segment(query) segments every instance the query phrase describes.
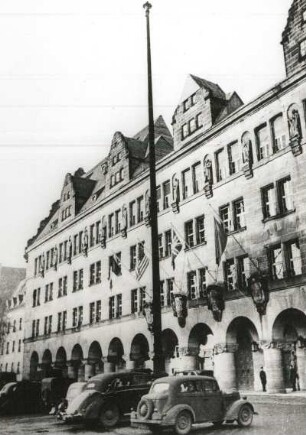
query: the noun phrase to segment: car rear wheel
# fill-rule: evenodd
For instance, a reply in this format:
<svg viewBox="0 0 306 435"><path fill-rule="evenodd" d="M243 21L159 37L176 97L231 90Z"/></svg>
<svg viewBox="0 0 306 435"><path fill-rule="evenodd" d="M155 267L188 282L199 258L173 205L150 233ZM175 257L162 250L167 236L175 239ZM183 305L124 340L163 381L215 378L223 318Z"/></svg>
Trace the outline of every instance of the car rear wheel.
<svg viewBox="0 0 306 435"><path fill-rule="evenodd" d="M177 435L187 435L190 431L192 427L192 415L187 411L181 411L178 415L176 419L175 426L175 431Z"/></svg>
<svg viewBox="0 0 306 435"><path fill-rule="evenodd" d="M110 428L116 425L119 421L120 416L120 412L118 406L115 404L110 403L103 406L103 407L100 414L100 423L106 428Z"/></svg>
<svg viewBox="0 0 306 435"><path fill-rule="evenodd" d="M237 421L239 426L244 427L250 426L252 424L253 418L253 411L249 405L242 405L239 411Z"/></svg>

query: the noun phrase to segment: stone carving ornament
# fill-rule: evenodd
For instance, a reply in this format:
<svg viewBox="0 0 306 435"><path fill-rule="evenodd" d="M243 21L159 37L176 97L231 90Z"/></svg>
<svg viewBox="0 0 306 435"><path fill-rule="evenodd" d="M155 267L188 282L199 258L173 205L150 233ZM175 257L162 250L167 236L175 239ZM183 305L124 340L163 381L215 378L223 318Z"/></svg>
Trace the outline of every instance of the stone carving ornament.
<svg viewBox="0 0 306 435"><path fill-rule="evenodd" d="M102 217L101 226L101 232L100 243L102 248L104 249L106 246L106 240L107 228L106 217L104 216Z"/></svg>
<svg viewBox="0 0 306 435"><path fill-rule="evenodd" d="M295 103L288 108L287 115L289 129L290 145L294 156L301 154L302 150L301 145L302 133L300 117L298 107Z"/></svg>
<svg viewBox="0 0 306 435"><path fill-rule="evenodd" d="M172 303L172 307L174 316L178 318L178 322L180 327L185 327L186 323L186 318L188 314L187 305L187 295L180 293L176 293L175 295L174 293L174 298Z"/></svg>
<svg viewBox="0 0 306 435"><path fill-rule="evenodd" d="M72 244L72 240L70 235L68 242L68 251L67 260L68 264L71 264L72 258L72 249L73 251Z"/></svg>
<svg viewBox="0 0 306 435"><path fill-rule="evenodd" d="M221 322L222 318L222 314L225 307L224 294L224 287L220 284L213 284L208 286L206 290L207 292L207 306L210 311L212 311L213 317L215 321L220 322Z"/></svg>
<svg viewBox="0 0 306 435"><path fill-rule="evenodd" d="M264 316L266 313L266 308L269 298L268 285L268 281L266 277L262 275L258 272L254 272L248 280L248 287L254 303L259 314Z"/></svg>
<svg viewBox="0 0 306 435"><path fill-rule="evenodd" d="M86 226L83 234L82 245L82 249L83 255L87 257L88 253L88 231Z"/></svg>
<svg viewBox="0 0 306 435"><path fill-rule="evenodd" d="M127 234L127 209L126 205L124 205L122 206L121 215L121 233L122 237L126 238Z"/></svg>
<svg viewBox="0 0 306 435"><path fill-rule="evenodd" d="M180 190L179 179L178 179L176 174L174 174L172 178L172 197L173 201L172 204L172 208L174 212L179 212L180 193Z"/></svg>

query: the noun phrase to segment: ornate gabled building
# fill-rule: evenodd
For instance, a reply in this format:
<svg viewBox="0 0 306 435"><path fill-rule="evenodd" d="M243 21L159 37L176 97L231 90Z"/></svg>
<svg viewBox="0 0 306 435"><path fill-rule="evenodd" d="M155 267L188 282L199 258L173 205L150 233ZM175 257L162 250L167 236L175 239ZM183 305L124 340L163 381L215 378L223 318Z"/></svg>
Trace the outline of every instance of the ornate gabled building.
<svg viewBox="0 0 306 435"><path fill-rule="evenodd" d="M283 37L287 78L248 104L244 104L236 93L227 94L216 84L192 75L188 77L182 98L173 115L173 139L161 116L156 120L155 133L159 242L162 318L162 341L167 370L201 367L212 369L223 388L260 389L259 368L265 366L268 390L281 392L290 386L289 369L291 363L299 375L301 389L306 387L306 286L306 213L305 200L306 90L305 53L306 24L305 20L306 0L294 0ZM42 222L36 235L28 244L26 334L24 350L24 377L50 374L55 367L71 378L86 379L96 373L136 366L152 366L153 337L150 330L152 317L150 306L152 298L150 263L150 213L147 127L130 139L118 132L114 135L108 156L87 173L80 169L73 175L67 173L59 201L53 205L48 218Z"/></svg>

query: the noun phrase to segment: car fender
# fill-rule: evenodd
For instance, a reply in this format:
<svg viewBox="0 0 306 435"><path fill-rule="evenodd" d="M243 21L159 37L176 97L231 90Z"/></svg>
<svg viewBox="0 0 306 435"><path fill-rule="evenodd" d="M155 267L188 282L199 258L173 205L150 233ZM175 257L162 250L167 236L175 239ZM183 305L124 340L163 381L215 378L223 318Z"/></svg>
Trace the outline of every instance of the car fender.
<svg viewBox="0 0 306 435"><path fill-rule="evenodd" d="M84 419L87 420L94 420L99 418L101 408L105 402L105 397L104 397L100 394L97 392L91 397L91 401L87 404L86 409L84 413Z"/></svg>
<svg viewBox="0 0 306 435"><path fill-rule="evenodd" d="M237 418L238 416L239 411L242 405L249 405L253 412L254 414L254 408L252 404L248 401L244 399L240 399L240 400L235 401L227 410L224 417L224 420L233 420Z"/></svg>
<svg viewBox="0 0 306 435"><path fill-rule="evenodd" d="M194 423L195 421L195 414L193 410L189 405L184 404L180 404L171 408L166 414L163 418L163 424L175 424L176 418L177 416L180 412L185 410L190 412L193 418Z"/></svg>

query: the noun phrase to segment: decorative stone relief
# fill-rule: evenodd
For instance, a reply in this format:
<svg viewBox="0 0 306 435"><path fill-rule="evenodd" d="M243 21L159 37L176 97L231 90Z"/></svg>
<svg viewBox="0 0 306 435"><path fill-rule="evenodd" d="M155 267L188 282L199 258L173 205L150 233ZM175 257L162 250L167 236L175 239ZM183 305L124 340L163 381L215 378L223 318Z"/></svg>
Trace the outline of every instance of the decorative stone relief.
<svg viewBox="0 0 306 435"><path fill-rule="evenodd" d="M242 154L243 167L242 167L244 174L247 179L253 177L253 173L252 169L253 163L253 159L252 146L251 135L249 132L245 132L242 136L241 138Z"/></svg>
<svg viewBox="0 0 306 435"><path fill-rule="evenodd" d="M123 238L126 238L127 236L127 209L126 205L123 205L121 211L121 234Z"/></svg>
<svg viewBox="0 0 306 435"><path fill-rule="evenodd" d="M258 312L261 316L266 314L266 307L269 300L268 281L266 277L262 275L258 272L254 272L248 280L248 285L249 291Z"/></svg>
<svg viewBox="0 0 306 435"><path fill-rule="evenodd" d="M213 176L212 161L210 157L211 156L206 156L203 163L204 167L204 191L207 198L211 198L213 195L212 184L213 186Z"/></svg>
<svg viewBox="0 0 306 435"><path fill-rule="evenodd" d="M172 178L172 199L173 201L171 205L172 205L172 209L174 213L178 213L179 211L180 193L180 188L179 179L178 179L176 174L174 174Z"/></svg>
<svg viewBox="0 0 306 435"><path fill-rule="evenodd" d="M289 131L290 142L289 142L292 152L294 156L297 156L302 153L301 141L302 137L302 133L300 117L297 104L293 103L288 109L287 114L288 121Z"/></svg>
<svg viewBox="0 0 306 435"><path fill-rule="evenodd" d="M172 304L172 307L174 316L178 318L178 323L180 327L185 327L186 323L186 318L188 314L187 303L187 295L180 293L176 293L173 295L174 297Z"/></svg>
<svg viewBox="0 0 306 435"><path fill-rule="evenodd" d="M206 290L207 292L207 306L210 311L212 311L213 317L215 321L220 322L221 322L222 318L223 310L225 309L224 292L224 286L219 284L213 284L208 286Z"/></svg>

